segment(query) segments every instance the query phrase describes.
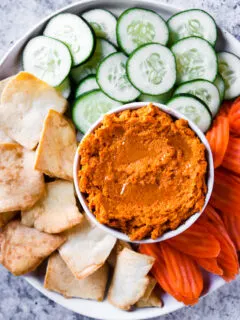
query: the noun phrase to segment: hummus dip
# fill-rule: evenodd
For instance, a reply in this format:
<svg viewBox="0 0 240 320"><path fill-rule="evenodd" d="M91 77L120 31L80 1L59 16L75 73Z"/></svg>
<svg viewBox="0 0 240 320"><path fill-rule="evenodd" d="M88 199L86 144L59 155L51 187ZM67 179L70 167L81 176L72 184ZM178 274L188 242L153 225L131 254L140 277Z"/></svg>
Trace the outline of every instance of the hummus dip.
<svg viewBox="0 0 240 320"><path fill-rule="evenodd" d="M200 211L204 204L206 191L206 177L207 163L205 155L205 147L189 126L186 120L175 120L152 104L135 110L128 110L105 116L100 126L82 140L79 150L80 156L79 184L81 192L85 193L89 208L94 214L99 222L106 225L119 230L127 234L131 240L138 240L148 237L155 239L168 230L175 229L193 214Z"/></svg>

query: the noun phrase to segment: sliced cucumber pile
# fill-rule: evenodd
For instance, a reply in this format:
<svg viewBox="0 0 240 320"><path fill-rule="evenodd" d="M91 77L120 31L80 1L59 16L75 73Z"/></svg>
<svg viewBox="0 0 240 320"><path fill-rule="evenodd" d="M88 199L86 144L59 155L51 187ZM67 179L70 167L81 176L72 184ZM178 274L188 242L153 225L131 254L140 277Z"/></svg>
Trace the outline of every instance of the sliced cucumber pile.
<svg viewBox="0 0 240 320"><path fill-rule="evenodd" d="M214 83L214 85L218 88L220 96L221 102L224 98L225 92L225 84L223 79L221 75L218 73L213 83Z"/></svg>
<svg viewBox="0 0 240 320"><path fill-rule="evenodd" d="M205 40L198 37L190 37L179 41L172 46L171 49L174 54L176 59L177 69L177 83L181 83L192 80L197 79L202 79L212 81L214 81L217 75L217 57L215 52L212 46Z"/></svg>
<svg viewBox="0 0 240 320"><path fill-rule="evenodd" d="M217 27L215 22L213 18L206 12L202 10L196 9L190 9L192 10L187 10L176 14L171 17L170 18L167 23L169 28L170 36L170 43L174 43L184 38L192 36L197 36L203 38L209 42L213 45L215 45L217 37Z"/></svg>
<svg viewBox="0 0 240 320"><path fill-rule="evenodd" d="M95 38L92 30L86 22L78 16L73 14L67 13L63 13L56 16L50 20L46 27L44 31L44 35L50 37L57 39L61 41L67 45L69 49L73 59L73 66L79 65L85 61L90 58L94 51L95 45Z"/></svg>
<svg viewBox="0 0 240 320"><path fill-rule="evenodd" d="M56 87L56 90L61 93L64 98L67 99L68 99L71 93L71 85L69 77L67 77L60 85Z"/></svg>
<svg viewBox="0 0 240 320"><path fill-rule="evenodd" d="M57 86L61 84L68 75L70 71L72 63L71 55L66 45L59 41L54 39L43 36L39 36L30 40L24 49L23 54L23 66L24 70L34 75L52 86Z"/></svg>
<svg viewBox="0 0 240 320"><path fill-rule="evenodd" d="M128 79L126 72L126 68L127 56L120 52L112 54L103 60L100 64L97 73L97 81L99 86L105 94L106 94L111 98L118 101L123 102L127 102L134 101L141 93L132 85Z"/></svg>
<svg viewBox="0 0 240 320"><path fill-rule="evenodd" d="M195 80L183 84L181 85L175 90L174 95L176 95L182 93L188 93L199 98L200 99L204 102L205 102L211 112L213 117L216 115L219 109L221 101L219 92L216 86L212 83L208 81L204 80Z"/></svg>
<svg viewBox="0 0 240 320"><path fill-rule="evenodd" d="M113 100L107 96L100 90L93 90L86 93L78 97L73 106L72 111L72 118L75 125L82 133L86 133L90 126L95 122L103 115L109 111L121 105L122 104Z"/></svg>
<svg viewBox="0 0 240 320"><path fill-rule="evenodd" d="M80 16L69 13L61 13L50 19L44 31L44 35L36 37L28 42L23 52L23 68L54 87L67 99L74 98L73 105L73 119L76 126L84 133L101 114L125 103L134 101L153 102L167 104L181 112L187 117L192 120L205 132L211 124L211 119L217 115L222 99L232 99L240 95L240 59L236 55L226 52L216 52L214 48L217 38L217 28L214 19L203 10L195 9L180 12L170 17L167 22L156 12L143 8L131 8L124 11L117 18L112 12L102 9L95 8L85 12Z"/></svg>
<svg viewBox="0 0 240 320"><path fill-rule="evenodd" d="M156 42L164 45L167 44L169 37L169 32L166 23L163 18L153 11L139 8L131 8L124 11L120 16L117 22L117 27L116 31L118 44L122 51L129 54L134 50L144 44L148 43L152 43Z"/></svg>
<svg viewBox="0 0 240 320"><path fill-rule="evenodd" d="M167 92L172 89L175 83L176 79L176 68L175 59L171 51L166 47L162 45L154 43L155 44L147 44L135 50L130 56L127 62L127 74L132 84L142 93L152 95L159 95Z"/></svg>
<svg viewBox="0 0 240 320"><path fill-rule="evenodd" d="M116 33L116 28L117 20L115 16L110 12L106 10L100 9L93 9L84 13L82 16L92 27L97 37L105 38L115 45L117 46Z"/></svg>
<svg viewBox="0 0 240 320"><path fill-rule="evenodd" d="M75 92L75 98L77 98L84 93L97 89L99 89L99 88L98 84L96 80L96 76L94 75L89 75L80 82Z"/></svg>
<svg viewBox="0 0 240 320"><path fill-rule="evenodd" d="M105 39L97 38L95 51L94 54L86 63L72 69L70 74L75 83L78 83L87 76L91 74L96 74L98 65L102 60L103 59L112 53L117 51L117 50L114 45L113 45Z"/></svg>
<svg viewBox="0 0 240 320"><path fill-rule="evenodd" d="M224 98L227 100L232 99L240 95L240 58L235 55L231 53L225 52L222 52L218 53L218 60L219 72L221 75L224 81L225 87L225 93Z"/></svg>
<svg viewBox="0 0 240 320"><path fill-rule="evenodd" d="M205 132L210 128L212 121L212 117L210 112L206 104L202 101L196 97L193 96L189 94L181 94L174 96L167 104L168 107L176 110L181 113L188 119L192 121L199 127L201 131Z"/></svg>

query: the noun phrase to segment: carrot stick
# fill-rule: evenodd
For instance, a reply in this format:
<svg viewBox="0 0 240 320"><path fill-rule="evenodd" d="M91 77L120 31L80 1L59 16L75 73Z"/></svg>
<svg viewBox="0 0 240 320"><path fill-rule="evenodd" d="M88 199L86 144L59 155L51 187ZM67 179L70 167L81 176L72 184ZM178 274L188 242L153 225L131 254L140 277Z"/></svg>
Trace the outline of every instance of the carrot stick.
<svg viewBox="0 0 240 320"><path fill-rule="evenodd" d="M240 137L238 137L230 136L228 145L222 164L222 166L229 170L230 170L238 174L240 174ZM239 122L239 134L240 132L240 121ZM240 120L240 116L239 119Z"/></svg>
<svg viewBox="0 0 240 320"><path fill-rule="evenodd" d="M201 224L205 226L208 230L210 234L214 235L219 242L221 249L218 257L217 258L217 262L219 266L223 271L222 277L227 281L233 280L236 276L238 274L239 266L237 253L234 245L227 232L223 222L218 215L214 209L208 206L208 211L203 213L199 220L198 218L197 224Z"/></svg>
<svg viewBox="0 0 240 320"><path fill-rule="evenodd" d="M220 110L218 114L219 116L223 116L228 117L232 106L232 101L225 101L227 100L223 101L222 106L221 104Z"/></svg>
<svg viewBox="0 0 240 320"><path fill-rule="evenodd" d="M229 119L230 131L235 134L238 135L240 135L240 97L238 97L233 103L229 113Z"/></svg>
<svg viewBox="0 0 240 320"><path fill-rule="evenodd" d="M240 214L240 177L233 174L229 171L223 168L219 168L215 170L215 178L213 190L212 195L210 200L210 204L215 208L225 212L229 214Z"/></svg>
<svg viewBox="0 0 240 320"><path fill-rule="evenodd" d="M229 138L229 121L227 117L219 115L214 120L212 128L207 132L206 137L210 145L212 151L214 163L214 167L216 168L220 166L223 160L225 153L227 149Z"/></svg>
<svg viewBox="0 0 240 320"><path fill-rule="evenodd" d="M209 272L218 275L223 275L223 271L219 266L217 260L217 258L195 258L196 262L204 269Z"/></svg>
<svg viewBox="0 0 240 320"><path fill-rule="evenodd" d="M236 250L239 250L240 252L240 216L227 214L227 213L222 212L221 215L223 219L225 227L228 233L236 248Z"/></svg>
<svg viewBox="0 0 240 320"><path fill-rule="evenodd" d="M194 257L203 258L209 258L218 257L220 250L220 245L216 238L213 235L209 234L208 230L202 225L195 224L181 234L171 239L166 241L170 245L176 249L186 254L190 255Z"/></svg>

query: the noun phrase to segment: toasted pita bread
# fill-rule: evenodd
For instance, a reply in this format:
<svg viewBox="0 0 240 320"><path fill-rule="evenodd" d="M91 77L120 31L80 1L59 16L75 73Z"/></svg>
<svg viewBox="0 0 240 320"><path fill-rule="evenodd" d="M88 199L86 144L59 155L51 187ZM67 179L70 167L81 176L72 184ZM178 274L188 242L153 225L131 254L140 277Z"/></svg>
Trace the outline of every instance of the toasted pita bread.
<svg viewBox="0 0 240 320"><path fill-rule="evenodd" d="M1 243L1 262L9 271L15 275L21 275L27 273L36 269L40 265L42 261L60 246L61 246L66 239L66 237L62 235L51 235L40 232L37 230L22 225L20 221L14 220L9 223L4 229L2 235L3 235L3 239Z"/></svg>
<svg viewBox="0 0 240 320"><path fill-rule="evenodd" d="M122 240L117 240L117 241L107 260L111 267L113 268L115 267L118 254L125 248L132 249L130 244L129 243Z"/></svg>
<svg viewBox="0 0 240 320"><path fill-rule="evenodd" d="M108 301L115 306L125 310L129 310L144 294L146 290L149 283L149 278L147 275L151 268L154 262L154 258L152 257L135 252L126 248L124 248L117 257L117 261L113 276L108 295Z"/></svg>
<svg viewBox="0 0 240 320"><path fill-rule="evenodd" d="M10 142L14 141L9 137L8 137L6 133L0 128L0 143ZM13 77L9 77L5 79L0 81L0 102L1 100L1 96L4 89L7 84Z"/></svg>
<svg viewBox="0 0 240 320"><path fill-rule="evenodd" d="M25 225L30 227L34 227L40 231L53 234L62 232L73 227L81 222L84 216L79 212L74 194L74 188L72 182L58 180L46 184L46 191L45 196L41 199L30 209L26 211L22 211L22 218L21 222Z"/></svg>
<svg viewBox="0 0 240 320"><path fill-rule="evenodd" d="M0 212L24 210L33 206L42 196L44 192L44 181L43 174L33 169L34 164L35 152L24 149L18 144L11 143L7 144L0 144Z"/></svg>
<svg viewBox="0 0 240 320"><path fill-rule="evenodd" d="M17 212L3 212L1 213L0 214L0 228L2 228L4 226L16 216Z"/></svg>
<svg viewBox="0 0 240 320"><path fill-rule="evenodd" d="M6 78L0 81L0 98L1 100L1 96L4 89L8 83L14 76L12 76L7 78Z"/></svg>
<svg viewBox="0 0 240 320"><path fill-rule="evenodd" d="M154 290L150 295L148 299L144 300L145 299L141 299L136 303L136 307L140 308L151 307L160 307L160 309L163 305L163 303L158 293Z"/></svg>
<svg viewBox="0 0 240 320"><path fill-rule="evenodd" d="M59 251L61 256L72 272L77 279L82 279L92 274L104 264L116 242L116 238L106 233L96 226L91 224L85 217L81 224L66 232L68 239L64 245L60 247Z"/></svg>
<svg viewBox="0 0 240 320"><path fill-rule="evenodd" d="M146 307L162 307L162 302L160 297L156 290L155 290L157 282L156 281L152 276L149 276L149 283L144 294L136 304L136 307L141 307L139 308Z"/></svg>
<svg viewBox="0 0 240 320"><path fill-rule="evenodd" d="M99 301L103 300L107 282L108 278L108 267L106 263L94 273L88 277L82 280L76 279L61 257L58 253L53 253L50 257L48 261L47 271L45 278L44 287L48 289L59 293L63 295L67 298L76 297L86 299L90 299Z"/></svg>
<svg viewBox="0 0 240 320"><path fill-rule="evenodd" d="M14 141L9 137L7 135L4 131L0 129L0 143L10 143Z"/></svg>
<svg viewBox="0 0 240 320"><path fill-rule="evenodd" d="M50 176L68 180L73 180L73 163L75 154L77 147L76 132L72 123L59 113L53 110L50 110L44 122L43 129L41 135L40 141L37 149L35 165L35 169L36 169Z"/></svg>
<svg viewBox="0 0 240 320"><path fill-rule="evenodd" d="M28 149L34 149L39 141L44 119L51 108L62 113L64 113L67 107L67 101L53 88L46 83L26 72L21 72L11 79L7 84L2 93L0 108L0 127L12 139Z"/></svg>

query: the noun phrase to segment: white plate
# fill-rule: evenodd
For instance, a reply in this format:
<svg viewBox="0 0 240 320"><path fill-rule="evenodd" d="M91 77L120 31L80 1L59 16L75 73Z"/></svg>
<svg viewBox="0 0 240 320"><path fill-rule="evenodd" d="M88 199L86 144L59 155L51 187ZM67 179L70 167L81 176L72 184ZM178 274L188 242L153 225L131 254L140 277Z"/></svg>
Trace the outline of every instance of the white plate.
<svg viewBox="0 0 240 320"><path fill-rule="evenodd" d="M185 306L166 294L163 295L164 308L152 308L138 309L132 312L127 312L119 310L106 302L96 302L78 299L66 299L56 293L50 292L43 288L43 276L37 271L24 277L28 282L47 297L67 308L73 311L83 315L99 319L110 320L129 320L146 319L166 314ZM110 10L117 15L127 8L136 6L151 9L156 11L164 17L162 18L167 18L173 14L180 10L171 6L162 4L154 0L130 0L106 0L84 0L79 3L68 6L48 17L41 22L22 38L15 45L5 56L0 63L0 79L3 79L18 72L20 68L22 50L26 42L32 37L41 33L50 17L60 12L69 12L79 14L89 9L96 8L104 8ZM224 30L219 30L219 35L217 45L217 50L223 50L232 52L240 56L240 43L234 37ZM208 283L206 294L213 292L224 284L224 280L214 275L206 274L206 283Z"/></svg>

